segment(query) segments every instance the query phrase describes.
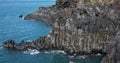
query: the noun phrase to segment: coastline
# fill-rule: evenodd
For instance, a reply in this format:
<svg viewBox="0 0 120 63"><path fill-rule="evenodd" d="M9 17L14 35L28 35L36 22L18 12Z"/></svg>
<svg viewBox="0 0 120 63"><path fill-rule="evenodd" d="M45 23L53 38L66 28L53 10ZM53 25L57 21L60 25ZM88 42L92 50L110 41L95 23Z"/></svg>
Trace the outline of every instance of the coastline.
<svg viewBox="0 0 120 63"><path fill-rule="evenodd" d="M48 50L61 50L65 51L68 55L88 55L101 53L102 54L106 54L110 53L111 55L110 59L113 57L117 58L119 58L113 55L117 52L119 52L119 47L113 47L114 45L118 46L120 46L115 43L120 44L119 39L119 33L120 28L118 20L120 20L119 17L120 12L116 12L116 9L110 8L109 7L109 3L108 5L106 4L102 5L102 4L91 5L91 4L82 5L79 3L75 3L79 1L76 0L76 2L66 0L62 2L64 4L58 4L60 3L59 0L57 0L56 5L46 8L43 7L33 13L26 16L25 19L28 20L34 19L37 20L41 20L52 27L52 31L51 31L50 35L43 37L31 42L27 42L21 41L21 43L16 43L12 40L6 41L3 45L3 47L10 49L17 50L27 50L28 48L32 49L36 49L41 51ZM67 1L68 5L65 4ZM75 5L80 5L80 7L78 6ZM96 6L99 5L100 7ZM115 51L113 50L118 49ZM115 52L113 53L110 51ZM118 60L117 60L118 62L120 61ZM103 63L104 63L104 61L102 62ZM105 62L109 62L107 61L106 61ZM112 51L111 49L112 47ZM89 7L90 6L92 7ZM119 42L116 42L117 41ZM116 54L117 55L119 54Z"/></svg>

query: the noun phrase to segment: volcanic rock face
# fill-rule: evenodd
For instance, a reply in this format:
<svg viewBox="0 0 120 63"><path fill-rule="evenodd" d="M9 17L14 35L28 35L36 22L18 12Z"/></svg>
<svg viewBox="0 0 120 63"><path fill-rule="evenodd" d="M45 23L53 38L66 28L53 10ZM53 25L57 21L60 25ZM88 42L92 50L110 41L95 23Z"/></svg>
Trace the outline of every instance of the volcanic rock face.
<svg viewBox="0 0 120 63"><path fill-rule="evenodd" d="M98 3L92 4L88 3L84 4L79 1L81 0L57 0L56 5L50 6L52 7L44 8L45 7L40 8L36 11L31 14L28 15L24 18L27 20L33 20L31 19L37 20L41 20L52 27L52 29L49 35L38 39L29 44L23 45L21 46L24 46L23 49L31 48L39 50L63 50L69 54L73 55L90 54L104 53L104 52L108 53L106 57L103 59L102 63L119 63L120 61L119 56L120 58L119 52L120 52L119 48L120 48L119 36L120 24L120 12L118 8L117 10L113 4L102 3ZM9 43L11 46L11 42L7 41L9 42L3 44L4 47L12 49L15 49L19 50L19 46L17 49L17 46L12 47L8 47ZM12 44L15 45L17 44ZM26 46L27 45L29 46Z"/></svg>
<svg viewBox="0 0 120 63"><path fill-rule="evenodd" d="M78 0L57 0L56 3L56 7L60 9L61 8L66 8L71 7L72 8L76 7L78 1L79 3L79 0Z"/></svg>
<svg viewBox="0 0 120 63"><path fill-rule="evenodd" d="M120 32L118 32L114 39L111 43L107 45L108 49L107 47L106 52L108 52L107 56L104 57L101 63L120 63L120 53L119 55L120 51Z"/></svg>

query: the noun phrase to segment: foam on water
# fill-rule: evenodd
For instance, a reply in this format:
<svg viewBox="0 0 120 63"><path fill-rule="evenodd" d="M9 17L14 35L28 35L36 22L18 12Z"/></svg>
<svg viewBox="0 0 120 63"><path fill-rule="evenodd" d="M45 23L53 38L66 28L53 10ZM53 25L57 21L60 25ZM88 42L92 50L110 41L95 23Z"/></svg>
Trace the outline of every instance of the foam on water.
<svg viewBox="0 0 120 63"><path fill-rule="evenodd" d="M74 58L76 56L69 56L69 58Z"/></svg>
<svg viewBox="0 0 120 63"><path fill-rule="evenodd" d="M99 54L98 52L97 56L101 56L100 52Z"/></svg>
<svg viewBox="0 0 120 63"><path fill-rule="evenodd" d="M67 54L62 50L55 50L51 51L46 51L43 53L50 54L52 53L57 54L62 53L63 54Z"/></svg>
<svg viewBox="0 0 120 63"><path fill-rule="evenodd" d="M33 55L39 54L41 52L35 49L28 49L28 50L23 52L23 53Z"/></svg>
<svg viewBox="0 0 120 63"><path fill-rule="evenodd" d="M29 49L25 51L23 51L23 53L33 55L39 54L41 52L35 49ZM45 51L42 53L49 54L67 54L63 51L61 50L54 50L52 51Z"/></svg>
<svg viewBox="0 0 120 63"><path fill-rule="evenodd" d="M84 59L89 56L84 55L82 56L78 56L79 59Z"/></svg>
<svg viewBox="0 0 120 63"><path fill-rule="evenodd" d="M74 58L79 59L85 59L89 56L85 55L77 56L72 55L74 56L69 56L70 59Z"/></svg>

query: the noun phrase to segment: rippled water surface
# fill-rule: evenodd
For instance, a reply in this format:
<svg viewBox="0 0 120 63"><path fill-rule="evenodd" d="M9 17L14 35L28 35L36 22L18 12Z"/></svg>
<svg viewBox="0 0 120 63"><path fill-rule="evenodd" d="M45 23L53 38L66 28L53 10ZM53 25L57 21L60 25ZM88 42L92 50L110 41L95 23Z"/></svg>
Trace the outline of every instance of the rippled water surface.
<svg viewBox="0 0 120 63"><path fill-rule="evenodd" d="M26 1L18 2L11 1L7 2L1 2L0 0L0 43L9 39L13 39L17 41L24 40L34 40L39 37L42 36L47 35L49 33L50 27L49 28L46 24L45 26L45 23L36 21L26 21L22 19L21 20L18 16L22 14L23 15L25 16L26 15L34 11L40 7L41 6L48 6L54 4L54 2L33 2L35 1L29 2L24 2ZM47 4L44 4L45 3Z"/></svg>

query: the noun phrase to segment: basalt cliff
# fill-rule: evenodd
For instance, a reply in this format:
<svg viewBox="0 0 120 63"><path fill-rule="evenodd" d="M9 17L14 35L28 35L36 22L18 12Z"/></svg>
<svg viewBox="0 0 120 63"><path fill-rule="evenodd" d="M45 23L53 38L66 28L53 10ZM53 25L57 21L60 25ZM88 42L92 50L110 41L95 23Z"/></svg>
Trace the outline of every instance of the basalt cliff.
<svg viewBox="0 0 120 63"><path fill-rule="evenodd" d="M67 54L72 55L88 55L95 54L99 53L104 54L106 53L106 55L101 62L102 63L120 63L120 1L118 0L99 0L95 1L89 0L57 0L55 5L48 7L42 7L30 14L25 17L25 20L33 20L42 21L46 23L48 25L52 27L52 30L51 30L49 35L42 37L34 41L30 42L21 41L21 43L16 43L12 40L10 40L4 43L3 46L4 47L9 49L20 50L27 50L28 48L32 49L36 49L41 51L48 50L64 50Z"/></svg>

